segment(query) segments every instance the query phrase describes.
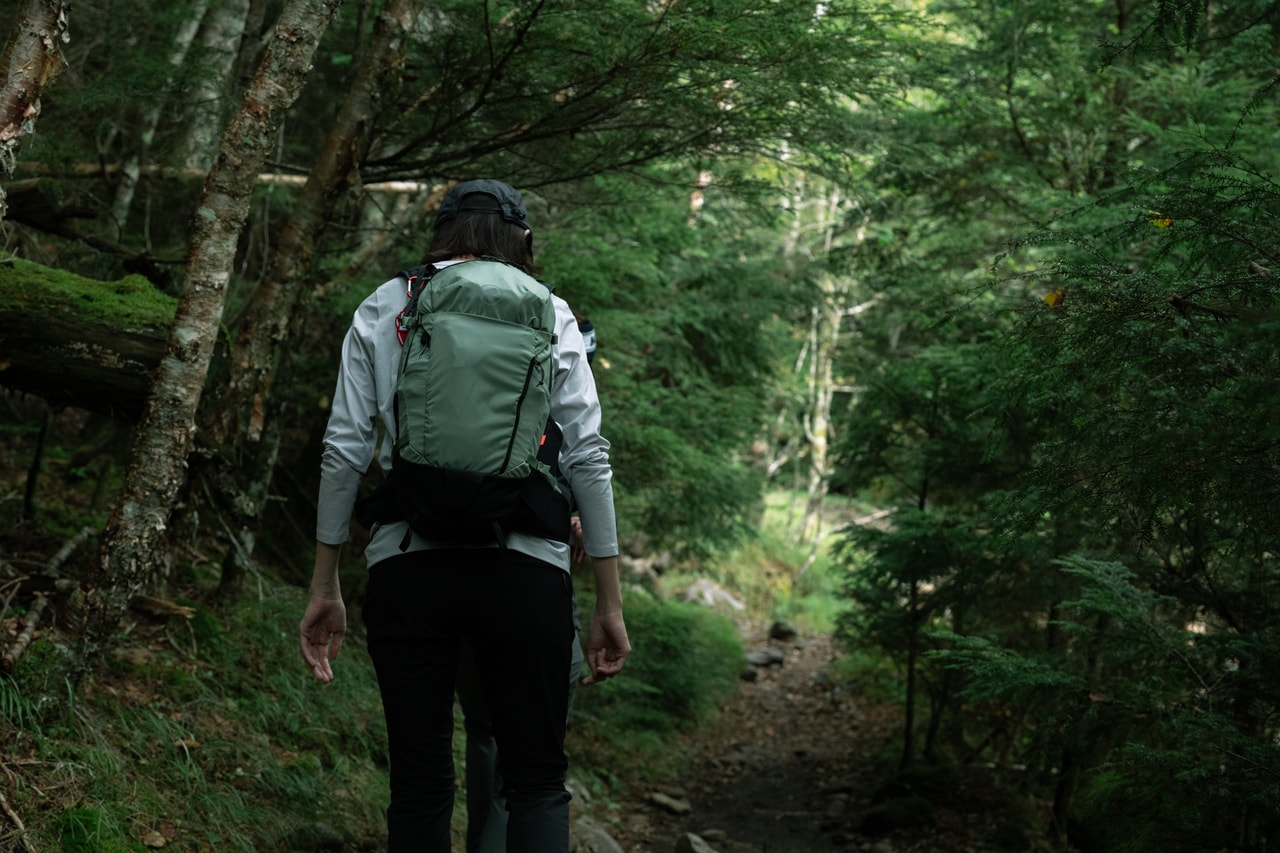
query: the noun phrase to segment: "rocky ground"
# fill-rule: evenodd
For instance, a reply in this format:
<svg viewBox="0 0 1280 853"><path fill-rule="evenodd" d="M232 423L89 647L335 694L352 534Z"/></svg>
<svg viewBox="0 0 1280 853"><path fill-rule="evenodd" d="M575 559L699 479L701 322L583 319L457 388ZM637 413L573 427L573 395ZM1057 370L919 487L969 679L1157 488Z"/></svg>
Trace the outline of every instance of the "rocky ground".
<svg viewBox="0 0 1280 853"><path fill-rule="evenodd" d="M744 638L749 651L772 651L781 663L757 668L755 681L743 682L741 693L726 706L716 727L687 739L688 766L678 786L647 790L620 804L606 828L617 847L579 835L576 853L710 853L818 853L860 851L874 853L1029 850L1035 847L1020 833L1001 841L998 804L984 801L986 792L970 791L938 807L915 800L919 820L899 809L887 816L882 792L893 770L894 742L901 721L899 709L863 699L836 686L827 673L835 653L830 637L797 637L782 641L770 639L766 630L754 629Z"/></svg>

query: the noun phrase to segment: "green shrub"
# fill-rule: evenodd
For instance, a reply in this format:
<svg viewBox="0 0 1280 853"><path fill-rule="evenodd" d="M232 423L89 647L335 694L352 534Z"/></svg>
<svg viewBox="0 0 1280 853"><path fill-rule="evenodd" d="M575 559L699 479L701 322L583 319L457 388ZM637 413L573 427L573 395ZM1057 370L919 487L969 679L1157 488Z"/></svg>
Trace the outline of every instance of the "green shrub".
<svg viewBox="0 0 1280 853"><path fill-rule="evenodd" d="M746 659L735 627L728 618L692 604L666 601L633 591L627 599L626 619L633 650L621 676L578 692L571 718L571 729L581 728L589 734L599 725L607 725L612 743L623 742L635 751L646 752L650 748L659 748L671 738L710 720L725 698L735 692ZM583 603L584 620L594 603L587 598Z"/></svg>

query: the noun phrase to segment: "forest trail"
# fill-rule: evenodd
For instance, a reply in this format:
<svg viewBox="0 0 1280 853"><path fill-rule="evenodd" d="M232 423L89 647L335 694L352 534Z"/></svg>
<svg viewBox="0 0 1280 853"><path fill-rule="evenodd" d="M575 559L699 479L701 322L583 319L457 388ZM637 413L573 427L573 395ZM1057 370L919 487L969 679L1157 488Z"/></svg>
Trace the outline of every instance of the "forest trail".
<svg viewBox="0 0 1280 853"><path fill-rule="evenodd" d="M766 629L758 627L743 631L746 650L772 649L782 654L782 664L758 668L756 681L744 681L712 728L688 736L682 744L688 762L679 782L637 792L614 811L616 823L607 828L626 853L822 853L829 851L873 851L879 853L943 849L920 834L871 837L860 832L863 816L882 780L877 776L900 725L900 710L863 699L835 685L827 673L835 653L831 637L799 637L783 641L770 639ZM701 847L690 833L706 843Z"/></svg>
<svg viewBox="0 0 1280 853"><path fill-rule="evenodd" d="M626 853L670 853L678 849L695 849L685 837L693 833L719 853L821 853L831 850L861 849L866 841L855 830L860 805L868 802L877 782L870 774L871 757L883 752L898 724L896 711L870 706L834 688L826 673L834 655L831 637L817 637L771 640L764 628L745 629L743 642L748 650L770 648L782 653L781 665L759 667L755 681L745 681L711 729L687 736L683 746L688 762L677 786L645 790L617 809L618 824L608 828ZM883 844L877 850L906 849Z"/></svg>

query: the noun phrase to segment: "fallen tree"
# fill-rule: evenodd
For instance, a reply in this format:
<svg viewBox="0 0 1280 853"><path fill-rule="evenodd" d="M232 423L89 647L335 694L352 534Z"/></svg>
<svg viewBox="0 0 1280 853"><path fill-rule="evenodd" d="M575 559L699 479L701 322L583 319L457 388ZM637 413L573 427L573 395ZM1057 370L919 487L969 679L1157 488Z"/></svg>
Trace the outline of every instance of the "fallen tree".
<svg viewBox="0 0 1280 853"><path fill-rule="evenodd" d="M18 259L0 262L0 385L43 398L54 405L70 405L128 421L137 421L150 386L152 374L164 352L167 333L172 323L175 300L157 291L150 281L138 275L114 281L97 281Z"/></svg>

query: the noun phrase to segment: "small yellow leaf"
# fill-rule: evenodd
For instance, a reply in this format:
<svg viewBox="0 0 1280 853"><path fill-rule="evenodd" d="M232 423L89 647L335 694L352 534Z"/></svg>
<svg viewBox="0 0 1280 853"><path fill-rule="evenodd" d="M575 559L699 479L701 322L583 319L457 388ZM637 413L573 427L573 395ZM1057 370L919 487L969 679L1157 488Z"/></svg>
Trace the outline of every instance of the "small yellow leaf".
<svg viewBox="0 0 1280 853"><path fill-rule="evenodd" d="M1065 288L1058 288L1048 293L1044 298L1044 302L1051 307L1059 307L1065 302Z"/></svg>

